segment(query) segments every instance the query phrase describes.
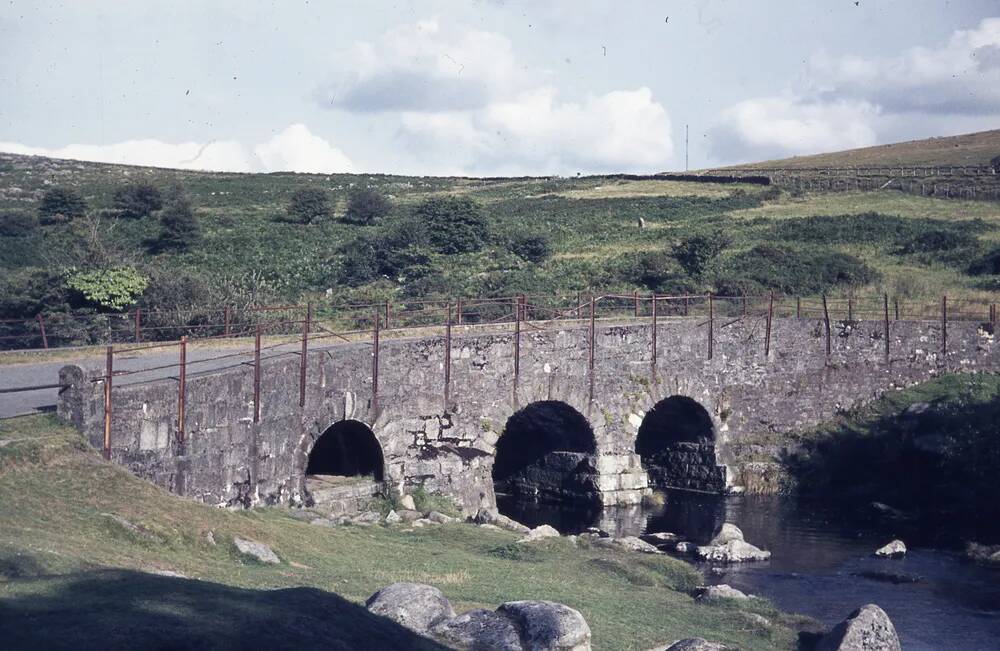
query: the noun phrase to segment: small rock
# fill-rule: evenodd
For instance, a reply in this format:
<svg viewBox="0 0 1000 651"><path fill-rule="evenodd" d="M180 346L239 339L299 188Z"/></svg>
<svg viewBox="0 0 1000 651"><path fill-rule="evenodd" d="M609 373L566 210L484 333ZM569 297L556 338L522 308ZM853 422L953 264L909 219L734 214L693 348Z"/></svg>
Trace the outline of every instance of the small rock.
<svg viewBox="0 0 1000 651"><path fill-rule="evenodd" d="M727 647L718 643L708 641L702 638L688 638L673 643L667 646L653 650L654 651L683 651L727 651Z"/></svg>
<svg viewBox="0 0 1000 651"><path fill-rule="evenodd" d="M655 546L644 541L634 536L628 536L620 538L612 538L613 544L618 547L631 551L645 553L661 553Z"/></svg>
<svg viewBox="0 0 1000 651"><path fill-rule="evenodd" d="M135 524L116 514L108 513L101 513L102 517L106 518L111 522L121 529L130 533L138 537L146 540L160 542L159 537L144 527Z"/></svg>
<svg viewBox="0 0 1000 651"><path fill-rule="evenodd" d="M508 618L493 611L477 609L440 622L430 629L430 635L450 648L465 651L523 651L518 630Z"/></svg>
<svg viewBox="0 0 1000 651"><path fill-rule="evenodd" d="M420 527L430 525L435 525L439 523L426 518L421 518L412 522L412 526Z"/></svg>
<svg viewBox="0 0 1000 651"><path fill-rule="evenodd" d="M726 584L703 586L695 589L697 594L696 599L699 601L704 601L708 602L726 599L743 600L749 599L748 595Z"/></svg>
<svg viewBox="0 0 1000 651"><path fill-rule="evenodd" d="M640 538L645 541L655 545L660 545L678 542L679 536L676 534L668 532L659 532L657 533L648 533L641 536Z"/></svg>
<svg viewBox="0 0 1000 651"><path fill-rule="evenodd" d="M591 631L581 613L565 605L547 601L515 601L503 603L496 611L509 618L521 632L521 640L524 647L533 651L590 651Z"/></svg>
<svg viewBox="0 0 1000 651"><path fill-rule="evenodd" d="M386 516L384 521L388 524L396 524L402 521L401 515L400 517L395 510L390 510Z"/></svg>
<svg viewBox="0 0 1000 651"><path fill-rule="evenodd" d="M396 511L397 515L405 522L412 522L423 517L422 513L416 510L410 510L402 509Z"/></svg>
<svg viewBox="0 0 1000 651"><path fill-rule="evenodd" d="M708 544L711 546L717 546L724 545L733 540L743 541L745 540L743 532L735 525L730 523L724 523L719 531Z"/></svg>
<svg viewBox="0 0 1000 651"><path fill-rule="evenodd" d="M430 511L427 515L427 519L439 524L447 524L453 522L454 518L444 514L437 511Z"/></svg>
<svg viewBox="0 0 1000 651"><path fill-rule="evenodd" d="M412 511L416 511L416 507L414 499L411 495L407 494L400 497L399 503L402 509Z"/></svg>
<svg viewBox="0 0 1000 651"><path fill-rule="evenodd" d="M902 541L897 539L892 541L874 552L876 556L886 558L898 558L904 556L907 550L905 545Z"/></svg>
<svg viewBox="0 0 1000 651"><path fill-rule="evenodd" d="M769 559L772 554L768 551L762 550L742 540L731 540L724 545L706 546L700 546L695 549L696 555L702 560L729 563L763 561Z"/></svg>
<svg viewBox="0 0 1000 651"><path fill-rule="evenodd" d="M674 549L677 553L684 554L693 554L696 550L696 546L692 543L684 541L680 541L675 545Z"/></svg>
<svg viewBox="0 0 1000 651"><path fill-rule="evenodd" d="M215 547L216 543L213 531L209 530L206 534L206 541L211 545Z"/></svg>
<svg viewBox="0 0 1000 651"><path fill-rule="evenodd" d="M855 611L845 620L836 626L820 640L816 647L816 651L901 651L901 646L893 624L886 613L875 604L868 604Z"/></svg>
<svg viewBox="0 0 1000 651"><path fill-rule="evenodd" d="M233 542L239 552L262 563L271 564L279 564L280 560L276 554L266 544L237 537L233 537Z"/></svg>
<svg viewBox="0 0 1000 651"><path fill-rule="evenodd" d="M584 531L589 534L595 535L601 538L609 538L612 536L608 532L602 529L595 527L589 527Z"/></svg>
<svg viewBox="0 0 1000 651"><path fill-rule="evenodd" d="M449 601L439 589L429 585L410 583L394 583L374 593L366 602L366 608L374 614L386 617L407 628L420 634L426 634L430 628L443 621L455 617L454 611Z"/></svg>
<svg viewBox="0 0 1000 651"><path fill-rule="evenodd" d="M546 538L559 537L560 535L558 531L549 525L544 525L544 524L529 530L526 536L518 540L518 542L532 542Z"/></svg>
<svg viewBox="0 0 1000 651"><path fill-rule="evenodd" d="M374 524L381 521L382 517L378 512L372 511L366 511L353 516L350 520L352 524L363 526Z"/></svg>
<svg viewBox="0 0 1000 651"><path fill-rule="evenodd" d="M327 527L333 527L333 522L326 518L315 518L309 521L311 525Z"/></svg>
<svg viewBox="0 0 1000 651"><path fill-rule="evenodd" d="M487 523L483 523L478 525L479 528L498 531L502 530L501 528L495 525Z"/></svg>

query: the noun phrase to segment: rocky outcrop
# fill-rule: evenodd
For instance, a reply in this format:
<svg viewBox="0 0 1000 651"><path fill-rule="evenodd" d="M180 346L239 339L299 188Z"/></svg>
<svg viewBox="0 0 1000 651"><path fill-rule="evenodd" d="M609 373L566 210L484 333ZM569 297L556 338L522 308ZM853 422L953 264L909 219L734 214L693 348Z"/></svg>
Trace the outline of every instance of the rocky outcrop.
<svg viewBox="0 0 1000 651"><path fill-rule="evenodd" d="M741 540L732 540L722 545L699 546L695 548L695 554L700 560L727 563L753 562L769 560L771 552L760 549L753 545Z"/></svg>
<svg viewBox="0 0 1000 651"><path fill-rule="evenodd" d="M884 546L875 551L875 556L886 558L899 558L905 555L907 550L906 546L902 541L897 539L892 541Z"/></svg>
<svg viewBox="0 0 1000 651"><path fill-rule="evenodd" d="M852 613L820 640L816 647L816 651L901 651L901 646L893 624L886 613L876 604L867 604Z"/></svg>
<svg viewBox="0 0 1000 651"><path fill-rule="evenodd" d="M371 596L366 602L367 609L374 614L386 617L411 630L424 635L434 626L445 620L455 617L455 613L449 601L441 591L433 586L411 583L394 583L383 588Z"/></svg>
<svg viewBox="0 0 1000 651"><path fill-rule="evenodd" d="M233 541L234 545L240 554L256 561L267 564L280 564L280 559L266 544L237 537L234 537Z"/></svg>

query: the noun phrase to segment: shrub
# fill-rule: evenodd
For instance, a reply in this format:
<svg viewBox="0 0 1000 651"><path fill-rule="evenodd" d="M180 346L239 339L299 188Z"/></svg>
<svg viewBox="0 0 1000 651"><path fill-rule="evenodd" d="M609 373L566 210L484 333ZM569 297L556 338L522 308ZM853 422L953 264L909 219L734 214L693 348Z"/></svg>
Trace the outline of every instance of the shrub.
<svg viewBox="0 0 1000 651"><path fill-rule="evenodd" d="M855 287L880 280L880 274L859 259L851 255L826 249L801 248L764 244L736 255L728 261L725 271L715 283L720 293L728 295L737 295L741 287L748 288L773 290L791 294L817 294L838 287Z"/></svg>
<svg viewBox="0 0 1000 651"><path fill-rule="evenodd" d="M973 235L948 229L934 229L919 234L909 239L901 245L899 252L904 254L941 252L977 246L978 238Z"/></svg>
<svg viewBox="0 0 1000 651"><path fill-rule="evenodd" d="M543 235L537 234L522 233L513 235L510 240L508 248L511 252L525 260L536 263L540 263L549 258L552 252L548 238Z"/></svg>
<svg viewBox="0 0 1000 651"><path fill-rule="evenodd" d="M291 195L287 209L288 220L299 223L308 224L320 219L330 217L331 211L328 193L320 188L301 188Z"/></svg>
<svg viewBox="0 0 1000 651"><path fill-rule="evenodd" d="M83 272L74 271L67 274L66 285L81 295L89 302L101 308L113 310L120 310L135 303L148 284L148 279L131 266Z"/></svg>
<svg viewBox="0 0 1000 651"><path fill-rule="evenodd" d="M696 235L685 239L675 245L672 249L673 256L690 275L699 277L729 244L728 239L720 233L711 235Z"/></svg>
<svg viewBox="0 0 1000 651"><path fill-rule="evenodd" d="M973 262L969 267L968 273L972 275L989 275L1000 274L1000 246L993 249Z"/></svg>
<svg viewBox="0 0 1000 651"><path fill-rule="evenodd" d="M115 190L112 204L121 216L136 219L148 216L153 212L162 209L163 203L161 193L154 185L146 183L133 183L119 188Z"/></svg>
<svg viewBox="0 0 1000 651"><path fill-rule="evenodd" d="M377 190L366 188L359 188L351 192L348 199L345 221L357 224L369 224L388 215L391 209L391 204L388 198Z"/></svg>
<svg viewBox="0 0 1000 651"><path fill-rule="evenodd" d="M352 286L358 286L384 276L396 280L413 268L428 265L429 257L421 245L419 229L410 227L408 222L401 222L379 232L360 236L344 245L342 251L345 256L341 270L340 281Z"/></svg>
<svg viewBox="0 0 1000 651"><path fill-rule="evenodd" d="M168 251L175 251L180 252L188 250L200 238L200 228L187 195L180 186L172 189L165 206L161 212L159 220L161 229L157 238L152 244L152 249L159 252Z"/></svg>
<svg viewBox="0 0 1000 651"><path fill-rule="evenodd" d="M0 237L22 237L30 235L38 228L39 221L36 215L26 212L13 211L0 214Z"/></svg>
<svg viewBox="0 0 1000 651"><path fill-rule="evenodd" d="M483 247L487 234L487 228L479 204L469 198L451 197L428 199L416 207L414 214L419 223L425 230L431 246L440 253L452 254L478 251Z"/></svg>
<svg viewBox="0 0 1000 651"><path fill-rule="evenodd" d="M683 271L676 260L665 252L643 252L631 257L619 269L617 280L633 286L640 286L657 293L674 294L684 294L696 291L696 285Z"/></svg>
<svg viewBox="0 0 1000 651"><path fill-rule="evenodd" d="M70 188L56 187L45 192L38 208L38 214L43 224L52 224L66 222L84 215L86 211L86 202L77 191Z"/></svg>

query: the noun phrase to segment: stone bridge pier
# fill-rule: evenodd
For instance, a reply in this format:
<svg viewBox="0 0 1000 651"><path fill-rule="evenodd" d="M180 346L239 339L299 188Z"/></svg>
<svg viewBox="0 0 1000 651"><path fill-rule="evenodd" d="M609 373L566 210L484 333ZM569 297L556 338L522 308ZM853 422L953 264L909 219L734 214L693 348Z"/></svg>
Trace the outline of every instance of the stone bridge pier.
<svg viewBox="0 0 1000 651"><path fill-rule="evenodd" d="M834 323L829 353L822 319L774 319L768 356L764 354L765 320L751 317L708 324L703 317L661 319L654 338L650 323L598 323L592 332L584 323L549 323L520 331L480 332L456 328L453 337L385 339L376 355L372 344L352 343L313 349L306 359L304 406L300 406L298 355L267 359L260 365L260 405L253 405L254 367L247 365L187 377L185 432L177 432L178 381L172 379L114 387L110 455L113 461L174 492L217 505L307 503L316 489L306 476L361 475L391 491L406 493L419 487L450 496L467 511L496 506L496 490L539 499L585 501L595 504L637 504L653 487L674 487L720 492L740 481L740 469L730 450L744 437L764 431L775 437L817 424L889 390L922 381L947 369L958 371L998 370L998 353L989 327L973 322L949 323L946 342L939 322L899 321L891 323L887 358L883 322ZM57 411L100 447L103 442L103 382L79 367L67 366L60 373L66 385Z"/></svg>

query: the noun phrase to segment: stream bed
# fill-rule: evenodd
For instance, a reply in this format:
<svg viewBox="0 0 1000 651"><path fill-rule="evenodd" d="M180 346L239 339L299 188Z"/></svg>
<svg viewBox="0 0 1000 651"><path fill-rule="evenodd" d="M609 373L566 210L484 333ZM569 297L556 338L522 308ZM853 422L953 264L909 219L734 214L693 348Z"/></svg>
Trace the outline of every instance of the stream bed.
<svg viewBox="0 0 1000 651"><path fill-rule="evenodd" d="M719 496L681 491L668 491L666 505L655 507L622 507L582 509L519 501L497 496L501 512L527 525L550 524L565 534L574 534L594 525L616 536L669 531L703 545L723 522L732 522L742 529L748 542L773 552L770 562L730 565L698 563L708 582L728 584L747 593L766 597L783 610L807 614L832 627L863 603L876 603L890 615L906 651L951 649L978 650L1000 650L1000 569L988 568L965 561L960 552L921 546L921 542L900 534L910 549L903 559L877 559L872 552L893 538L892 530L830 506L777 497Z"/></svg>

